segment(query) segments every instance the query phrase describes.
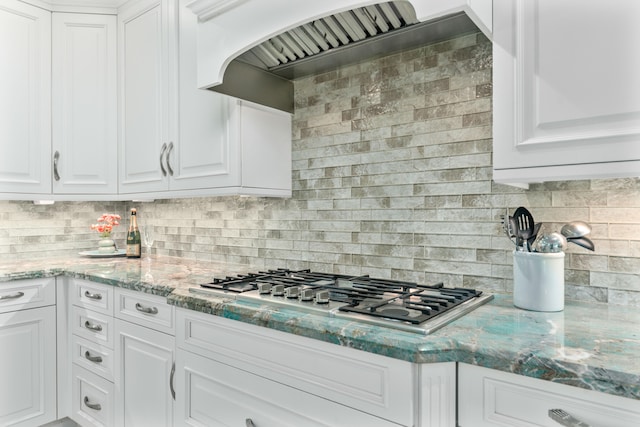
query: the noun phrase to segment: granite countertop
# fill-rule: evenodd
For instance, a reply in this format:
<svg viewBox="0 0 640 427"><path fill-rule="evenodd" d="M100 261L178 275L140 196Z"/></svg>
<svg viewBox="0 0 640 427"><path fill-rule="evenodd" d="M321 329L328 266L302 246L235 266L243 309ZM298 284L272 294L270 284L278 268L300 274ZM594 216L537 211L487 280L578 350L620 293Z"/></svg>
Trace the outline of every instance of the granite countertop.
<svg viewBox="0 0 640 427"><path fill-rule="evenodd" d="M240 273L255 270L246 266L206 263L171 257L154 257L150 259L128 260L123 258L101 259L72 257L0 264L0 290L4 281L64 275L89 280L167 297L169 304L241 321L416 363L430 363L452 361L462 362L640 400L640 310L630 307L567 301L564 311L555 313L532 312L515 308L509 295L496 295L494 300L428 336L339 319L320 316L191 293L188 289L210 280L215 276Z"/></svg>

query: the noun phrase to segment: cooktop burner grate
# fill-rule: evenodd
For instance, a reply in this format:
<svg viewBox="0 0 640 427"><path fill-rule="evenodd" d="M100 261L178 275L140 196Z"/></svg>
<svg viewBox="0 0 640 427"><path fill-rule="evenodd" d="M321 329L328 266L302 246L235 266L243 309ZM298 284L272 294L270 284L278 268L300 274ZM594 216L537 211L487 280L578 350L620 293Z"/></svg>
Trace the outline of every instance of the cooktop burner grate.
<svg viewBox="0 0 640 427"><path fill-rule="evenodd" d="M314 272L308 269L300 270L276 269L215 279L209 283L202 284L201 288L235 298L236 300L275 306L286 306L292 309L312 312L329 316L347 318L358 321L425 333L429 333L492 299L492 295L483 295L480 291L464 288L447 288L441 283L430 285L421 285L410 282L359 276Z"/></svg>

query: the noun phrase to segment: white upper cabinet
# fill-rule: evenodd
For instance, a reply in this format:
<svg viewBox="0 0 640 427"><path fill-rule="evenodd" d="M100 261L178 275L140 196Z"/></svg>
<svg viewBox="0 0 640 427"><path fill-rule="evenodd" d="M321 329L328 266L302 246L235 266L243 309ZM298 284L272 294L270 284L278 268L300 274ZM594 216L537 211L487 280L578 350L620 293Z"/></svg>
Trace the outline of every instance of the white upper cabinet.
<svg viewBox="0 0 640 427"><path fill-rule="evenodd" d="M53 13L52 27L53 65L52 71L53 81L53 192L57 194L117 194L117 122L116 83L117 79L116 54L116 17L112 15L96 15L65 13Z"/></svg>
<svg viewBox="0 0 640 427"><path fill-rule="evenodd" d="M169 62L173 57L170 52L169 42L172 38L169 31L173 26L169 24L170 14L168 1L150 1L128 2L118 13L118 40L120 77L119 86L120 101L119 146L120 151L119 188L120 193L132 193L148 191L159 191L168 189L166 161L171 129L169 119L170 69Z"/></svg>
<svg viewBox="0 0 640 427"><path fill-rule="evenodd" d="M573 0L494 0L493 38L494 42L494 180L499 183L518 184L545 181L633 176L640 176L640 57L637 53L640 46L640 27L637 23L640 15L640 3L635 0L589 1Z"/></svg>
<svg viewBox="0 0 640 427"><path fill-rule="evenodd" d="M196 85L197 17L186 6L187 0L173 0L153 1L143 0L126 3L119 11L120 101L120 169L119 192L122 197L161 198L239 194L286 197L291 195L291 119L290 114L262 109L262 115L240 114L245 109L235 99L212 92L198 89ZM260 157L265 164L271 161L272 170L254 166ZM252 132L260 133L260 137L256 139Z"/></svg>
<svg viewBox="0 0 640 427"><path fill-rule="evenodd" d="M14 0L3 0L0 10L0 95L0 163L0 193L6 193L4 199L18 193L42 194L51 194L51 12Z"/></svg>

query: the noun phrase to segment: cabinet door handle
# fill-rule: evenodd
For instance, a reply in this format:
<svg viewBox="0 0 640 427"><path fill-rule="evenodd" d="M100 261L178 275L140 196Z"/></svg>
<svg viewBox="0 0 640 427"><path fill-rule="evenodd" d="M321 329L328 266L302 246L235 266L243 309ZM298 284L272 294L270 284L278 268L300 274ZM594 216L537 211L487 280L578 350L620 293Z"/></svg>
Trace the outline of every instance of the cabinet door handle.
<svg viewBox="0 0 640 427"><path fill-rule="evenodd" d="M158 309L155 307L146 307L140 304L141 303L136 303L135 307L136 309L137 310L144 313L154 315L158 313Z"/></svg>
<svg viewBox="0 0 640 427"><path fill-rule="evenodd" d="M172 369L171 369L169 382L171 394L174 401L176 400L176 397L174 385L175 365L175 360L172 365Z"/></svg>
<svg viewBox="0 0 640 427"><path fill-rule="evenodd" d="M164 142L161 148L161 151L159 161L160 159L160 164L162 175L166 177L167 175L167 170L165 169L164 162L165 153L167 150L167 144L165 143Z"/></svg>
<svg viewBox="0 0 640 427"><path fill-rule="evenodd" d="M555 421L561 425L568 427L592 427L587 423L583 422L572 416L572 415L561 409L550 409L548 412L548 416Z"/></svg>
<svg viewBox="0 0 640 427"><path fill-rule="evenodd" d="M13 294L5 295L0 296L0 301L7 300L11 300L20 298L24 296L24 293L20 291Z"/></svg>
<svg viewBox="0 0 640 427"><path fill-rule="evenodd" d="M86 351L84 355L86 359L92 362L97 363L102 363L103 360L101 356L94 356L88 351Z"/></svg>
<svg viewBox="0 0 640 427"><path fill-rule="evenodd" d="M251 419L249 418L248 417L245 421L246 427L255 427L255 425Z"/></svg>
<svg viewBox="0 0 640 427"><path fill-rule="evenodd" d="M95 300L100 300L102 299L102 295L98 293L92 293L87 290L84 294L87 298Z"/></svg>
<svg viewBox="0 0 640 427"><path fill-rule="evenodd" d="M58 162L60 157L60 153L56 150L53 157L53 174L55 181L59 181L60 180L60 176L58 170Z"/></svg>
<svg viewBox="0 0 640 427"><path fill-rule="evenodd" d="M88 320L87 320L84 325L85 327L86 328L92 331L99 332L103 330L102 325L98 324L94 324Z"/></svg>
<svg viewBox="0 0 640 427"><path fill-rule="evenodd" d="M168 150L166 156L166 161L167 169L169 173L170 176L173 176L174 174L173 168L171 167L170 158L171 153L174 147L174 146L173 142L170 142L168 148Z"/></svg>
<svg viewBox="0 0 640 427"><path fill-rule="evenodd" d="M84 399L84 404L91 409L98 411L102 410L101 409L101 405L98 403L91 403L89 400L88 396L85 396Z"/></svg>

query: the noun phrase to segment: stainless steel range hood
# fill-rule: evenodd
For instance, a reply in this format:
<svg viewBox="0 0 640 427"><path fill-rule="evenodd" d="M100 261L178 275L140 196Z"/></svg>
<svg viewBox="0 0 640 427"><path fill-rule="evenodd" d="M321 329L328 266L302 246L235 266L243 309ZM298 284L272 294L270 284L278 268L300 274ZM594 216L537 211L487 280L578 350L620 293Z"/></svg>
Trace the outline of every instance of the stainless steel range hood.
<svg viewBox="0 0 640 427"><path fill-rule="evenodd" d="M302 2L294 0L197 0L188 6L200 17L198 37L198 84L202 87L293 113L293 79L324 72L346 65L435 42L481 29L490 34L491 0L408 0L380 3L351 0L324 0L320 2ZM233 45L222 44L221 39Z"/></svg>

